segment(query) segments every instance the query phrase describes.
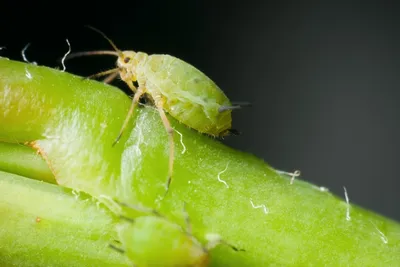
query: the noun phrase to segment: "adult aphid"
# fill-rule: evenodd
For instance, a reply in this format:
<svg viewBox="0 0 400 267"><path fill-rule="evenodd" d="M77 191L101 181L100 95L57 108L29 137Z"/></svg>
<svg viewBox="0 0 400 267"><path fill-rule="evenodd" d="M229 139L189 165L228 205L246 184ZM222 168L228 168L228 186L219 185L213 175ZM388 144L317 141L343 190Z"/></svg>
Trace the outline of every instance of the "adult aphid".
<svg viewBox="0 0 400 267"><path fill-rule="evenodd" d="M91 78L109 75L105 81L110 82L119 75L134 93L133 99L128 113L113 146L118 142L128 123L140 98L144 96L154 104L158 111L169 137L170 150L169 159L169 169L166 187L168 191L172 178L174 155L174 147L173 130L167 117L165 111L180 122L202 133L217 137L221 137L235 131L231 127L231 111L240 107L240 105L233 105L219 87L208 77L195 67L179 59L169 55L159 54L149 55L143 52L121 51L116 46L106 35L97 29L88 27L101 34L111 45L115 51L95 51L81 52L70 54L67 58L92 55L110 55L117 56L116 68L90 76ZM137 81L138 87L133 84Z"/></svg>

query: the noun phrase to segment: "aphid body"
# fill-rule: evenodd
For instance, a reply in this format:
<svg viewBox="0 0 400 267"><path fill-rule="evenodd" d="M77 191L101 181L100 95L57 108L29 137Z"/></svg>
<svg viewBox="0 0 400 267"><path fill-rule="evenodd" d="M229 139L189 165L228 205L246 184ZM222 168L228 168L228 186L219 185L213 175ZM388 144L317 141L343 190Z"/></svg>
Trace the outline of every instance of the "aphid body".
<svg viewBox="0 0 400 267"><path fill-rule="evenodd" d="M126 254L129 259L138 267L150 267L154 266L175 267L204 267L209 266L210 260L210 250L221 244L227 245L235 251L244 251L231 245L225 241L218 234L212 233L205 234L206 245L201 244L192 234L192 228L188 214L185 209L186 203L184 206L184 213L186 229L164 217L155 210L149 208L117 202L131 210L135 210L147 214L152 214L131 218L121 216L122 220L117 229L120 245L110 245L113 249Z"/></svg>
<svg viewBox="0 0 400 267"><path fill-rule="evenodd" d="M128 83L131 81L137 81L140 87L141 85L145 87L145 93L151 96L154 101L156 106L162 105L162 108L172 116L182 123L200 132L215 136L222 136L226 135L231 127L231 110L227 109L221 112L220 108L232 106L230 101L220 88L209 78L199 70L191 65L175 57L168 55L149 55L142 52L122 51L122 56L118 57L117 65L120 70L121 79Z"/></svg>
<svg viewBox="0 0 400 267"><path fill-rule="evenodd" d="M135 108L141 97L145 95L156 107L169 136L170 151L169 160L169 170L166 188L168 190L172 177L174 157L174 147L173 130L165 113L166 112L183 124L200 132L216 137L221 137L229 134L231 127L231 110L241 107L237 105L233 106L225 94L210 78L193 66L173 56L160 54L150 55L143 52L127 51L122 51L117 48L114 43L99 30L91 28L105 37L113 47L115 51L101 51L81 52L70 54L67 58L89 55L113 55L118 57L116 68L96 74L90 77L96 77L108 75L107 82L112 81L118 74L134 93L131 106L119 134L114 143L118 141L132 116Z"/></svg>
<svg viewBox="0 0 400 267"><path fill-rule="evenodd" d="M153 266L176 267L204 267L209 265L209 253L196 239L181 229L181 227L160 217L152 216L142 216L137 218L132 222L125 222L119 225L118 229L119 237L122 246L122 250L126 255L136 266L140 267L145 266L149 267Z"/></svg>

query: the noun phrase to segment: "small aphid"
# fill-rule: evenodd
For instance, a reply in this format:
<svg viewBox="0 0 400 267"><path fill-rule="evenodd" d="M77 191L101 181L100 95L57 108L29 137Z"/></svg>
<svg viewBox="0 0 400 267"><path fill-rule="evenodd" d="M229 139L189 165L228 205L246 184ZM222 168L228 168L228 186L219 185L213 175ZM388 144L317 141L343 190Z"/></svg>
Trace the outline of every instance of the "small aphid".
<svg viewBox="0 0 400 267"><path fill-rule="evenodd" d="M119 74L120 78L125 82L134 93L131 106L125 120L113 145L118 142L133 114L135 108L142 96L150 99L157 109L167 132L169 136L170 149L169 156L169 169L166 187L167 192L172 179L174 156L174 145L173 130L167 117L165 111L180 122L199 132L216 137L223 137L234 131L231 127L231 111L244 105L233 105L220 88L202 72L193 66L173 56L161 54L149 55L143 52L127 51L121 51L116 46L105 34L94 28L88 27L104 36L116 51L97 51L81 52L70 54L68 58L91 55L110 55L117 56L116 68L89 76L91 78L109 75L105 81L110 82ZM133 84L137 81L138 87Z"/></svg>
<svg viewBox="0 0 400 267"><path fill-rule="evenodd" d="M187 229L185 230L180 226L168 220L160 215L156 211L149 209L146 215L138 217L134 219L121 217L124 221L119 225L118 230L120 244L116 245L110 244L110 247L119 252L124 253L137 267L144 266L185 267L204 267L209 266L210 258L209 251L213 248L220 244L226 244L236 251L240 250L223 241L218 234L209 234L205 237L209 242L204 246L192 235L190 223L188 216L185 216L186 219ZM128 207L143 212L144 208Z"/></svg>

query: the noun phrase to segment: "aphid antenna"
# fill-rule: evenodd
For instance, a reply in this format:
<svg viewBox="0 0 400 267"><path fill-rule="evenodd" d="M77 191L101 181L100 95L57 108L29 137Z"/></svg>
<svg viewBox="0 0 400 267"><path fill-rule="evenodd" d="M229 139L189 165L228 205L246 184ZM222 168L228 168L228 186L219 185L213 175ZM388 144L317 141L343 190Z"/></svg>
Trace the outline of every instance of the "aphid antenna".
<svg viewBox="0 0 400 267"><path fill-rule="evenodd" d="M114 50L115 51L110 50L90 51L78 52L69 54L67 58L68 59L70 59L78 57L96 55L110 55L120 57L124 56L123 55L122 51L118 48L110 38L105 35L105 33L94 27L89 25L84 26L100 34L104 38L107 40Z"/></svg>
<svg viewBox="0 0 400 267"><path fill-rule="evenodd" d="M99 51L89 51L77 52L69 54L66 58L66 60L68 60L74 58L85 56L98 55L105 55L120 56L120 55L118 52L110 50L101 50Z"/></svg>
<svg viewBox="0 0 400 267"><path fill-rule="evenodd" d="M122 53L120 49L118 49L118 48L110 38L106 36L107 35L98 29L94 27L89 25L84 25L88 28L98 33L104 37L102 38L105 38L110 44L113 48L118 54L119 56L123 54Z"/></svg>

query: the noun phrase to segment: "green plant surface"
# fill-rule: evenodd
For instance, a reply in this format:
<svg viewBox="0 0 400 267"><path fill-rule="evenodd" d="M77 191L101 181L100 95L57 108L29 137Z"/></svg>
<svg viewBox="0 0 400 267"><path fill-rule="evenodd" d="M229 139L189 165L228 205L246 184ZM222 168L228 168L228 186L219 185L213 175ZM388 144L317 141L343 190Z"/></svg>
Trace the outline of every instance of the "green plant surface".
<svg viewBox="0 0 400 267"><path fill-rule="evenodd" d="M8 143L4 143L0 142L0 170L5 172L9 172L34 179L41 180L45 181L49 183L56 183L55 179L53 175L50 171L48 166L44 160L31 148L23 145Z"/></svg>
<svg viewBox="0 0 400 267"><path fill-rule="evenodd" d="M100 208L92 198L83 194L79 196L64 188L55 185L0 171L0 213L1 217L0 224L0 266L129 266L124 256L108 247L109 243L116 238L115 226L116 222L111 213L104 208Z"/></svg>
<svg viewBox="0 0 400 267"><path fill-rule="evenodd" d="M131 103L130 99L117 88L52 69L0 58L0 125L4 125L0 132L0 138L3 142L24 144L37 150L45 160L59 185L89 194L105 204L114 214L125 213L111 200L154 208L173 222L184 226L185 218L183 210L184 202L191 222L194 236L205 244L205 234L216 233L229 243L246 251L234 251L228 246L221 245L210 251L212 266L400 266L400 224L350 203L298 178L292 185L289 177L275 170L263 161L249 154L234 150L207 136L202 135L169 117L172 125L175 129L175 163L173 179L168 194L163 199L168 168L168 137L157 111L150 107L140 107L135 110L135 115L119 143L112 147ZM57 209L64 209L60 203Z"/></svg>

